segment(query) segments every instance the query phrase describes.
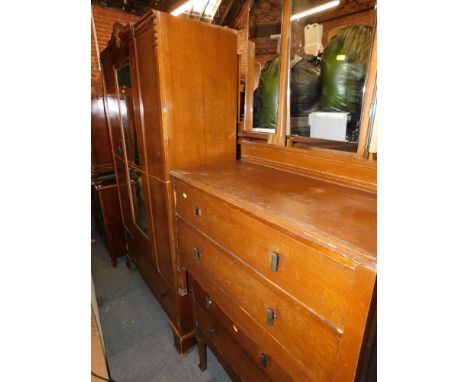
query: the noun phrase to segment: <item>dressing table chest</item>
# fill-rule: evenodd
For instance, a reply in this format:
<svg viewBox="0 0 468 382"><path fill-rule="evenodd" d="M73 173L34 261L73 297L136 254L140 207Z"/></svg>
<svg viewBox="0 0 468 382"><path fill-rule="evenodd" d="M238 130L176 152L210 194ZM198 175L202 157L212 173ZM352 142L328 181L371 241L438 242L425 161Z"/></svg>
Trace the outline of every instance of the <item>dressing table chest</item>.
<svg viewBox="0 0 468 382"><path fill-rule="evenodd" d="M346 62L348 54L337 55L333 65L347 64L343 68L358 67L353 73L366 73L364 92L361 79L355 78L357 91L352 100L363 110L349 110L348 133L341 141L313 137L312 126L306 126L304 115L292 115L296 112L306 113L305 97L292 98L293 83L291 57L307 68L317 63L299 49L305 28L315 22L313 17L293 18L294 14L306 13L315 2L287 0L282 2L260 1L254 3L249 12L254 18L270 9L271 20L278 16L282 37L277 54L275 43L271 55L265 58L264 44L256 51L255 42L261 41L261 27L251 29L247 50L245 118L238 131L240 159L171 171L174 193L180 295L189 295L192 305L201 369L206 369L206 346L210 347L235 381L263 381L366 382L375 380L376 334L377 224L377 175L376 154L371 155L369 147L376 130L372 120L375 111L376 45L374 2L346 2L328 15L320 14L318 19L329 37L332 29L347 28L348 33L360 33L361 57L368 57L367 63ZM273 56L279 67L277 77L271 76L273 66L265 63L259 83L254 80L254 64L262 63ZM273 106L270 101L276 98L268 94L263 98L255 87L268 83L267 93L273 88L272 81L277 81L277 103ZM338 112L325 109L323 96L314 107L323 108L316 118L335 117ZM356 20L350 16L359 10L362 24L349 26ZM315 76L306 83L309 89L317 84ZM304 90L304 82L297 86Z"/></svg>
<svg viewBox="0 0 468 382"><path fill-rule="evenodd" d="M240 160L172 172L175 186L179 268L190 275L190 280L182 280L180 289L191 293L201 356L201 366L206 368L205 343L211 344L219 352L218 356L236 378L257 381L256 372L266 380L325 381L353 380L357 370L362 348L368 337L367 329L373 318L376 275L376 194L277 168L273 164L247 157ZM260 144L248 143L249 150ZM367 171L372 174L372 165Z"/></svg>

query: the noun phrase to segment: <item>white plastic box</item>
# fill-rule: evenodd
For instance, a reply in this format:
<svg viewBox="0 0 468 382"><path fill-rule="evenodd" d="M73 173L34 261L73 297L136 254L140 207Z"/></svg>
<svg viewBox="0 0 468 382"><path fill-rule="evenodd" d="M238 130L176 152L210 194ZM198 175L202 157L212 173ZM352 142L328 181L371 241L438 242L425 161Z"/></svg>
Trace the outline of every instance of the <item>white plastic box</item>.
<svg viewBox="0 0 468 382"><path fill-rule="evenodd" d="M309 114L310 137L314 138L341 141L346 141L346 130L348 119L348 113L344 112L313 112Z"/></svg>

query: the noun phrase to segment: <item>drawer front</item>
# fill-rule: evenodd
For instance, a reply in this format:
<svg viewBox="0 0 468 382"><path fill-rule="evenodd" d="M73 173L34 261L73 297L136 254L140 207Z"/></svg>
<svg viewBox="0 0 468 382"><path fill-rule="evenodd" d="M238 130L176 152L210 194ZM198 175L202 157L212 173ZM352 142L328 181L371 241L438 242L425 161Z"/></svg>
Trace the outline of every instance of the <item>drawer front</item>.
<svg viewBox="0 0 468 382"><path fill-rule="evenodd" d="M342 330L354 278L354 263L336 255L313 243L308 246L244 213L235 207L223 201L178 180L176 187L177 204L176 211L179 216L205 233L222 246L235 254L267 278L314 310L319 315Z"/></svg>
<svg viewBox="0 0 468 382"><path fill-rule="evenodd" d="M276 360L249 337L220 309L212 297L202 289L194 279L190 277L189 282L190 286L195 318L201 327L205 328L209 327L215 329L209 334L215 336L220 333L229 337L232 342L237 348L248 356L251 361L249 364L263 374L262 378L271 381L285 382L292 381L291 377L281 368ZM231 354L226 354L228 361L236 357ZM223 347L219 350L223 351Z"/></svg>
<svg viewBox="0 0 468 382"><path fill-rule="evenodd" d="M233 380L238 381L268 381L267 375L261 371L253 361L239 348L230 334L220 322L212 314L208 314L194 302L194 312L196 335L205 340L210 348L214 349L217 354L221 357L220 362L223 364ZM191 293L197 293L192 289Z"/></svg>
<svg viewBox="0 0 468 382"><path fill-rule="evenodd" d="M237 306L248 314L262 329L268 333L282 346L288 350L303 370L313 376L313 380L326 381L333 381L341 336L337 330L318 317L310 310L270 283L240 260L224 251L216 244L187 225L182 220L178 219L178 234L181 265L197 278L207 278L233 300Z"/></svg>

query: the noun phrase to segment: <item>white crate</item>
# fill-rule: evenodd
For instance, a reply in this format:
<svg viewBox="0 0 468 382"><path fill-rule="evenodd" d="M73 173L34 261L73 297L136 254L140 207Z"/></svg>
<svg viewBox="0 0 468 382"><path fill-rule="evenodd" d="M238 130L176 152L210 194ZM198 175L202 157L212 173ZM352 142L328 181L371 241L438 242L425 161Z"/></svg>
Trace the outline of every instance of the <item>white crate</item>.
<svg viewBox="0 0 468 382"><path fill-rule="evenodd" d="M346 129L349 116L348 118L349 113L343 112L313 112L309 114L310 137L315 138L339 141L346 141Z"/></svg>

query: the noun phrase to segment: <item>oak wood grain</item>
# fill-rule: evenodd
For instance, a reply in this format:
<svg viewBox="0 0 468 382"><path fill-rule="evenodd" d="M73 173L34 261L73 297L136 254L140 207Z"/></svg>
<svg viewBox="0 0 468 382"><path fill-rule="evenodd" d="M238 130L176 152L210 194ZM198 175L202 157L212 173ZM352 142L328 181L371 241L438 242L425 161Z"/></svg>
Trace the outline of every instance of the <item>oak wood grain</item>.
<svg viewBox="0 0 468 382"><path fill-rule="evenodd" d="M237 255L270 282L279 286L289 294L316 312L316 314L331 322L339 328L342 328L354 277L355 263L332 252L317 244L300 242L270 226L262 223L229 204L196 189L183 182L178 182L176 189L177 201L177 216L202 231L228 251ZM276 273L271 271L271 258L273 252L278 256L278 265ZM195 208L200 208L202 213L199 217L193 213ZM180 240L183 233L179 230L178 235ZM248 229L235 229L238 227L248 227Z"/></svg>
<svg viewBox="0 0 468 382"><path fill-rule="evenodd" d="M221 163L190 169L172 171L173 175L194 186L205 190L231 204L248 212L265 221L273 223L281 227L287 227L305 237L316 241L321 244L355 257L356 260L374 262L376 257L376 196L370 193L353 189L271 168L243 161Z"/></svg>

